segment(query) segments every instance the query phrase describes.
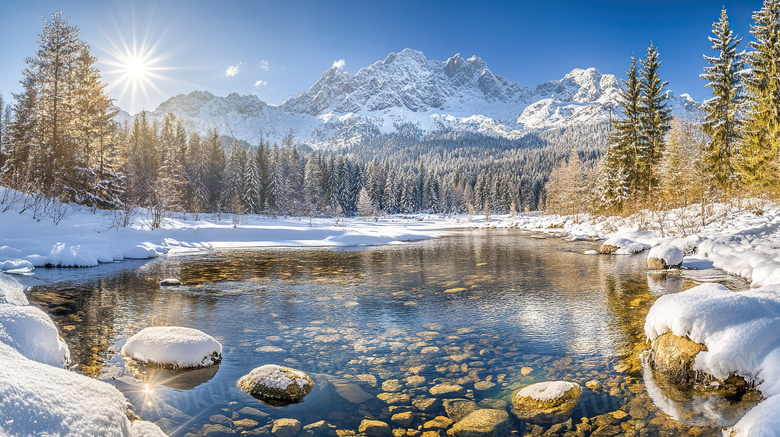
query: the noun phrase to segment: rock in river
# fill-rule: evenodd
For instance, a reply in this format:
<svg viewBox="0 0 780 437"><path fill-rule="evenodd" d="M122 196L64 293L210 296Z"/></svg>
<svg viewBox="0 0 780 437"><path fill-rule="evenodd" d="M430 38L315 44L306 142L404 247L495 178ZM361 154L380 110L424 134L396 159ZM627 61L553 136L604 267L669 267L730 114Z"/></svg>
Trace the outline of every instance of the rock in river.
<svg viewBox="0 0 780 437"><path fill-rule="evenodd" d="M270 364L255 368L248 374L238 379L238 385L242 390L259 399L266 401L275 401L283 403L289 403L298 402L311 392L314 383L304 372L287 367Z"/></svg>
<svg viewBox="0 0 780 437"><path fill-rule="evenodd" d="M512 431L512 426L509 414L505 410L485 409L479 409L469 414L455 424L451 429L453 437L505 437L510 435Z"/></svg>
<svg viewBox="0 0 780 437"><path fill-rule="evenodd" d="M662 244L651 249L648 255L647 264L649 269L658 270L673 268L679 268L683 261L683 251L677 247L672 245Z"/></svg>
<svg viewBox="0 0 780 437"><path fill-rule="evenodd" d="M577 404L582 393L581 387L576 383L561 381L547 381L530 385L519 391L514 397L512 403L512 410L515 415L522 420L534 423L554 423L566 420Z"/></svg>

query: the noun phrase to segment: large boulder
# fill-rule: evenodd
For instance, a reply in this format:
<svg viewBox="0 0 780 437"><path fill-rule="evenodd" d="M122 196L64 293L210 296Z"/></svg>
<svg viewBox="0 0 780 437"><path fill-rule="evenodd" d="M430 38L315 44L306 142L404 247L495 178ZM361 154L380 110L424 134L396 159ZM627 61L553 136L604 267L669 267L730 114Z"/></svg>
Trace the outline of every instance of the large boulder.
<svg viewBox="0 0 780 437"><path fill-rule="evenodd" d="M512 401L512 412L523 421L534 423L557 423L565 420L570 416L577 404L582 393L581 387L575 383L563 381L547 381L530 385L517 392Z"/></svg>
<svg viewBox="0 0 780 437"><path fill-rule="evenodd" d="M670 382L676 384L690 385L700 377L693 367L696 356L699 352L707 350L706 346L695 342L686 337L682 337L675 335L671 332L667 332L654 339L651 343L651 349L647 356L650 367L654 370L664 372L665 378Z"/></svg>
<svg viewBox="0 0 780 437"><path fill-rule="evenodd" d="M28 359L60 368L66 367L70 361L70 353L68 347L59 335L58 331L50 317L39 308L30 306L20 306L7 303L0 305L0 341L12 347Z"/></svg>
<svg viewBox="0 0 780 437"><path fill-rule="evenodd" d="M132 359L144 363L176 368L186 368L203 367L218 363L221 359L222 345L214 338L196 329L182 327L164 326L145 328L130 338L122 348L122 354Z"/></svg>
<svg viewBox="0 0 780 437"><path fill-rule="evenodd" d="M274 403L293 403L301 401L312 390L314 383L304 372L283 366L268 364L256 368L238 380L238 386L247 393L263 401Z"/></svg>
<svg viewBox="0 0 780 437"><path fill-rule="evenodd" d="M511 435L512 429L512 423L509 415L505 410L485 409L479 409L467 415L453 426L451 430L454 437L507 437Z"/></svg>
<svg viewBox="0 0 780 437"><path fill-rule="evenodd" d="M647 262L648 268L655 270L659 270L673 268L679 268L683 261L683 251L677 247L672 245L662 244L651 249L649 253Z"/></svg>
<svg viewBox="0 0 780 437"><path fill-rule="evenodd" d="M643 251L645 246L627 238L612 237L614 238L607 239L602 245L599 252L603 254L630 254Z"/></svg>

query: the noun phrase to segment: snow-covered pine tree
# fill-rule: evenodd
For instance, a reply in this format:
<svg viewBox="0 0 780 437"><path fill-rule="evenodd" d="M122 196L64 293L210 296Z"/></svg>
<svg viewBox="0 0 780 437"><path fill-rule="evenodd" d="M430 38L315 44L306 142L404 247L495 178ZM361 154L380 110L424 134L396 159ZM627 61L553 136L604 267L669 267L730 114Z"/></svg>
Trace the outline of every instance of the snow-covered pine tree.
<svg viewBox="0 0 780 437"><path fill-rule="evenodd" d="M224 181L221 192L221 204L228 208L232 214L242 214L245 210L245 206L243 202L242 193L245 192L244 185L245 169L246 153L243 147L236 141L232 141L224 172Z"/></svg>
<svg viewBox="0 0 780 437"><path fill-rule="evenodd" d="M685 207L695 203L701 203L706 192L707 176L704 171L705 167L702 158L702 148L704 141L699 126L689 121L679 119L675 117L672 123L672 127L666 138L666 144L660 160L655 169L657 179L659 184L656 190L659 208L676 208Z"/></svg>
<svg viewBox="0 0 780 437"><path fill-rule="evenodd" d="M753 193L769 193L777 195L780 190L780 73L780 7L780 0L765 0L762 9L753 14L754 23L751 27L751 33L755 40L749 43L751 50L745 59L751 71L745 82L747 94L747 108L742 140L739 149L738 169L745 186Z"/></svg>
<svg viewBox="0 0 780 437"><path fill-rule="evenodd" d="M641 120L643 108L641 104L642 94L636 59L632 56L630 67L627 73L627 79L623 80L624 88L620 90L618 103L622 106L623 118L613 119L614 130L609 137L609 146L605 154L598 176L596 205L599 209L620 211L624 202L632 196L637 194L644 185L644 181L649 181L651 174L651 168L652 150L647 148L641 139L642 135L642 124Z"/></svg>
<svg viewBox="0 0 780 437"><path fill-rule="evenodd" d="M256 160L257 152L251 149L246 152L246 161L245 165L244 178L242 183L245 191L241 194L243 203L248 213L259 214L262 209L261 196L262 182L260 170Z"/></svg>
<svg viewBox="0 0 780 437"><path fill-rule="evenodd" d="M358 198L357 207L357 211L363 218L368 217L374 215L376 211L373 206L372 202L367 190L365 188L361 188Z"/></svg>
<svg viewBox="0 0 780 437"><path fill-rule="evenodd" d="M744 66L744 53L736 50L743 38L737 38L730 28L726 9L722 8L719 21L713 23L712 30L713 35L708 38L718 55L713 57L704 55L704 59L711 65L704 68L705 73L699 76L708 81L706 86L712 90L713 97L704 102L703 107L706 114L702 129L710 138L703 150L704 158L703 162L705 171L709 174L715 186L724 191L730 191L736 186L737 176L734 167L734 153L741 136L741 126L742 122L740 114L744 103L742 73Z"/></svg>
<svg viewBox="0 0 780 437"><path fill-rule="evenodd" d="M222 211L221 197L224 176L226 156L218 130L214 128L209 133L206 139L204 146L206 154L207 171L206 176L206 186L208 194L208 202L206 205L209 211L218 213Z"/></svg>
<svg viewBox="0 0 780 437"><path fill-rule="evenodd" d="M326 184L323 180L325 175L325 171L321 154L312 154L309 158L305 166L304 183L304 202L305 208L310 216L322 213L325 203L324 188Z"/></svg>

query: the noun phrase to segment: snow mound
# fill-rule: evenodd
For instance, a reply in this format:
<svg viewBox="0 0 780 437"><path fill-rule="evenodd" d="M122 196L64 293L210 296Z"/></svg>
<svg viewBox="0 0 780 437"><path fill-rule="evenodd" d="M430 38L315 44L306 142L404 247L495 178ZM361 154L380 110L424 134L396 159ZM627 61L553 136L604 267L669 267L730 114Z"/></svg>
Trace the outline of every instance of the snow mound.
<svg viewBox="0 0 780 437"><path fill-rule="evenodd" d="M768 398L749 411L733 428L736 437L765 436L776 436L780 435L780 396L775 395ZM723 435L728 435L725 431Z"/></svg>
<svg viewBox="0 0 780 437"><path fill-rule="evenodd" d="M30 306L19 306L11 304L0 304L0 342L13 348L28 359L53 366L63 368L70 362L70 355L68 347L60 337L56 327L48 315L38 308Z"/></svg>
<svg viewBox="0 0 780 437"><path fill-rule="evenodd" d="M578 384L564 381L547 381L545 382L535 383L524 388L517 393L515 397L528 397L538 401L548 401L560 398L568 391L575 387L580 387Z"/></svg>
<svg viewBox="0 0 780 437"><path fill-rule="evenodd" d="M127 249L123 252L124 259L144 259L155 258L158 254L156 250L152 248L145 245L137 245L137 246Z"/></svg>
<svg viewBox="0 0 780 437"><path fill-rule="evenodd" d="M30 261L26 260L12 259L14 260L10 260L0 261L0 271L5 271L28 272L34 270L34 266Z"/></svg>
<svg viewBox="0 0 780 437"><path fill-rule="evenodd" d="M6 274L0 273L0 304L5 303L20 305L28 305L29 303L24 292L24 286L17 281L16 279Z"/></svg>
<svg viewBox="0 0 780 437"><path fill-rule="evenodd" d="M648 254L648 264L653 259L660 260L664 262L666 266L678 266L682 264L683 260L683 252L678 247L667 244L662 244L652 248Z"/></svg>
<svg viewBox="0 0 780 437"><path fill-rule="evenodd" d="M617 237L606 240L601 247L601 253L613 253L618 255L631 254L643 251L645 249L644 245L627 238Z"/></svg>
<svg viewBox="0 0 780 437"><path fill-rule="evenodd" d="M130 424L126 414L127 403L124 396L116 389L110 385L70 371L29 360L9 345L0 343L0 404L0 435L7 436L109 436L130 436Z"/></svg>
<svg viewBox="0 0 780 437"><path fill-rule="evenodd" d="M704 284L683 292L661 296L653 305L648 313L645 324L645 334L651 341L669 331L680 337L688 337L693 341L705 345L708 350L697 353L693 369L712 375L719 379L724 379L733 372L755 382L765 397L780 394L780 380L776 379L780 371L780 286L769 287L741 292L733 292L719 284Z"/></svg>
<svg viewBox="0 0 780 437"><path fill-rule="evenodd" d="M168 437L158 426L153 423L146 421L138 420L131 423L130 437Z"/></svg>
<svg viewBox="0 0 780 437"><path fill-rule="evenodd" d="M149 327L132 336L122 348L122 354L142 362L178 368L203 367L218 363L221 359L222 345L214 338L196 329L181 327L165 327Z"/></svg>

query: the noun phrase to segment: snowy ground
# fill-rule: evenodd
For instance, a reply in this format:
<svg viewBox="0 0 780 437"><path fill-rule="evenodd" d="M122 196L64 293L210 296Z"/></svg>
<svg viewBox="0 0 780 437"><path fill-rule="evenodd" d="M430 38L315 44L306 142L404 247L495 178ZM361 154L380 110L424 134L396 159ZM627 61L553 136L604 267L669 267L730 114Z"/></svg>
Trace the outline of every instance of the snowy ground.
<svg viewBox="0 0 780 437"><path fill-rule="evenodd" d="M117 227L115 213L68 206L68 214L56 225L51 218L34 219L30 210L13 207L0 214L0 270L25 274L40 266L94 266L102 262L153 257L163 253L171 255L215 248L239 248L284 246L317 247L395 244L445 235L461 228L501 227L534 230L573 240L596 239L619 241L624 248L647 249L664 244L678 247L685 255L682 268L705 269L715 267L747 279L755 290L736 298L726 290L703 288L691 290L658 301L659 308L651 311L649 337L668 330L703 341L712 353L702 356L700 367L718 374L735 370L756 382L769 398L749 413L734 429L739 435L752 435L757 429L780 429L780 393L775 380L766 376L780 374L780 347L776 348L775 336L757 335L754 326L780 326L780 299L776 298L780 289L780 205L762 205L754 202L751 206L710 205L703 221L701 208L663 212L649 212L625 218L562 217L533 214L493 217L490 221L479 215L470 219L465 215L445 217L440 215L384 216L376 218L273 218L249 215L239 217L203 215L197 221L192 217L165 218L162 228L151 229L141 213L128 227ZM0 335L0 347L11 346L15 351L0 348L0 352L24 368L25 353L19 344L4 343ZM0 295L0 301L25 305L15 286L0 282L5 290ZM726 368L718 357L732 357L736 354L764 358L740 362L744 368ZM663 310L662 305L688 309L684 311ZM756 305L762 311L746 311L744 306ZM735 314L745 315L741 320L733 319ZM705 332L692 328L706 326ZM634 249L616 252L630 254Z"/></svg>
<svg viewBox="0 0 780 437"><path fill-rule="evenodd" d="M440 236L460 227L479 226L480 219L470 224L465 216L447 218L435 215L391 216L372 218L273 218L255 215L231 216L201 215L197 221L192 216L165 219L161 228L151 229L141 213L129 227L115 226L115 213L68 206L70 213L56 225L51 218L34 219L30 209L20 213L18 206L0 214L0 271L24 272L43 266L86 267L124 259L144 259L167 253L176 254L215 248L246 248L286 246L329 247L394 244Z"/></svg>

